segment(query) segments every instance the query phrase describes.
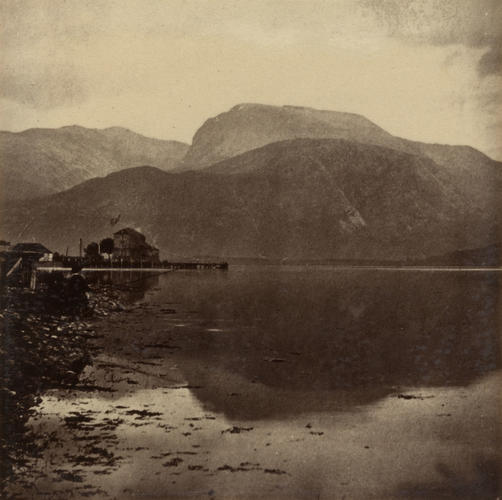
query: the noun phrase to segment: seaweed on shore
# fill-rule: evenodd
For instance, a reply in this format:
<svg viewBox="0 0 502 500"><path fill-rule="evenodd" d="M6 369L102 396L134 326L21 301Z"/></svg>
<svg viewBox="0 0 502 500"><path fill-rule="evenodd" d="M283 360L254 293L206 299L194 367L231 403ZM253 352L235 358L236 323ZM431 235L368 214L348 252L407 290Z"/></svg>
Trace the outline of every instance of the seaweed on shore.
<svg viewBox="0 0 502 500"><path fill-rule="evenodd" d="M0 292L0 493L3 489L6 481L13 471L14 467L23 465L21 456L36 456L38 452L37 446L27 430L27 422L40 400L39 395L48 389L59 388L73 388L77 385L81 372L92 361L88 342L94 335L90 321L93 311L100 315L106 310L117 310L117 291L95 289L90 306L85 317L78 317L65 310L64 303L56 299L48 290L43 288L33 291L16 287L4 287Z"/></svg>

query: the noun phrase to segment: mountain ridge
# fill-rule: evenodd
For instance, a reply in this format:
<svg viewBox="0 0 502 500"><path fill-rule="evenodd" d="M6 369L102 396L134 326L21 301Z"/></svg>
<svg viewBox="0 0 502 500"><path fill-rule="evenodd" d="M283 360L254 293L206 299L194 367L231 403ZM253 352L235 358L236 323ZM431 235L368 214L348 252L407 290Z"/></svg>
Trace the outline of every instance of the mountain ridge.
<svg viewBox="0 0 502 500"><path fill-rule="evenodd" d="M107 236L115 229L109 224L120 215L120 223L139 229L170 258L197 258L209 255L227 258L256 258L298 260L324 260L349 258L395 260L417 259L497 243L502 198L502 165L471 147L419 143L395 137L361 115L300 107L241 104L205 122L196 133L192 145L181 145L185 152L182 165L167 171L147 166L119 170L116 161L119 154L128 157L119 167L155 164L149 158L160 158L157 149L150 150L140 138L146 154L134 155L137 146L134 140L110 146L110 137L136 137L135 133L118 127L93 132L75 125L58 132L67 139L66 151L70 160L83 152L96 161L97 177L81 162L73 161L70 173L56 162L49 171L39 155L32 158L41 167L39 176L52 172L60 180L82 169L85 177L95 177L81 184L70 178L75 186L59 193L3 207L1 237L16 241L27 238L39 240L60 251L81 239L94 240ZM105 153L88 148L80 139L89 135L106 144ZM49 147L54 138L53 131L24 132L29 136L49 136ZM179 150L176 164L180 165L183 151ZM105 164L111 157L116 163Z"/></svg>
<svg viewBox="0 0 502 500"><path fill-rule="evenodd" d="M64 190L94 176L104 175L114 170L145 163L151 163L165 169L175 168L186 152L188 145L175 141L166 141L146 137L124 128L116 127L101 129L90 129L75 125L55 129L41 128L33 128L18 132L0 131L0 174L2 178L2 200L16 200L41 196Z"/></svg>
<svg viewBox="0 0 502 500"><path fill-rule="evenodd" d="M444 180L448 179L461 195L489 211L497 196L502 196L502 163L492 159L485 154L468 145L447 145L435 143L428 144L401 138L392 135L362 115L352 113L324 110L295 106L277 106L249 103L235 105L229 110L205 121L195 134L192 143L183 161L175 171L210 169L215 164L242 153L253 150L268 144L285 140L303 138L345 139L365 144L372 144L411 154L430 158L443 168L438 173Z"/></svg>
<svg viewBox="0 0 502 500"><path fill-rule="evenodd" d="M358 141L389 147L411 153L429 154L438 149L469 151L480 157L494 161L491 157L468 145L454 145L435 143L425 143L403 138L393 135L363 115L357 113L288 105L279 106L256 103L241 103L204 121L194 135L191 146L181 168L194 168L199 169L221 160L278 140L284 140L298 138L346 138L357 140L354 134L364 129L367 133L372 132L374 137L360 136ZM239 144L238 140L229 151L221 150L222 144L233 141L232 133L236 130L239 134L240 124L253 125L253 120L257 129L250 135L248 144ZM230 125L217 138L219 142L212 145L215 151L202 151L210 137L207 136L214 132L210 130L230 120ZM278 135L277 131L282 127L288 129ZM298 123L302 118L308 120L307 124ZM349 133L352 137L343 137ZM323 124L325 129L318 129Z"/></svg>
<svg viewBox="0 0 502 500"><path fill-rule="evenodd" d="M297 139L267 145L227 160L210 171L165 172L153 167L136 167L87 181L64 192L6 209L0 215L3 221L1 237L9 240L32 239L41 241L53 250L64 251L67 245L75 251L80 237L86 242L99 240L126 225L141 230L151 242L160 248L164 258L199 258L210 255L225 258L310 259L319 260L349 258L394 260L420 258L493 243L495 233L493 215L463 198L458 192L438 175L442 168L431 159L386 148L338 139ZM109 224L120 214L120 227Z"/></svg>

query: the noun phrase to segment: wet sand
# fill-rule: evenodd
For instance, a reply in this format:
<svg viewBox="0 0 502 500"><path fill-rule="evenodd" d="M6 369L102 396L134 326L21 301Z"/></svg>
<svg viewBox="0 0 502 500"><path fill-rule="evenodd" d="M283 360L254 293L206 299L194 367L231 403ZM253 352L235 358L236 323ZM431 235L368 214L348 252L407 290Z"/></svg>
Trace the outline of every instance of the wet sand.
<svg viewBox="0 0 502 500"><path fill-rule="evenodd" d="M334 389L307 387L273 386L243 375L222 361L231 331L224 321L208 322L173 305L146 302L133 306L129 312L110 315L95 326L100 335L92 341L98 353L92 365L86 368L76 389L47 391L30 424L40 446L39 457L30 457L9 488L11 495L21 498L108 498L112 499L213 498L494 498L500 475L499 437L500 371L490 373L463 386L441 387L413 387ZM268 355L258 354L265 369L287 379L291 366L285 354L271 351ZM211 344L204 348L204 336L211 335ZM248 353L256 347L249 344Z"/></svg>

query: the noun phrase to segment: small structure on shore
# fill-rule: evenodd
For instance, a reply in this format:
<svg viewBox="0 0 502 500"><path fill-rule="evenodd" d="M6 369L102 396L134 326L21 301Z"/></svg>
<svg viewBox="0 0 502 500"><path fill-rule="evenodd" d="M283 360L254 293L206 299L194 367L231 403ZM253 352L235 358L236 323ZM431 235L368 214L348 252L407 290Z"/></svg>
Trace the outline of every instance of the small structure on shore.
<svg viewBox="0 0 502 500"><path fill-rule="evenodd" d="M53 258L53 252L40 243L17 243L11 250L12 253L17 255L25 260L37 261L42 262L52 262Z"/></svg>
<svg viewBox="0 0 502 500"><path fill-rule="evenodd" d="M151 263L159 263L159 250L147 243L144 235L132 228L124 228L119 231L115 232L113 236L114 245L113 254L113 259L122 260L131 262L139 262L143 261Z"/></svg>
<svg viewBox="0 0 502 500"><path fill-rule="evenodd" d="M53 262L53 252L40 243L18 243L9 250L2 252L2 260L0 272L1 272L2 281L9 279L11 283L15 283L20 286L34 286L36 278L36 268L39 263L44 263L48 264Z"/></svg>

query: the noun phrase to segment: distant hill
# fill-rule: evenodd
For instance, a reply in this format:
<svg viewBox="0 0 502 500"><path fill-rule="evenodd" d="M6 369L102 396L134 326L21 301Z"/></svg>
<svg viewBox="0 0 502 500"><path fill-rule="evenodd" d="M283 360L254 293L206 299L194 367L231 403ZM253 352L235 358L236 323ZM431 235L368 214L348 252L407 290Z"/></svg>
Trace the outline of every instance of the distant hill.
<svg viewBox="0 0 502 500"><path fill-rule="evenodd" d="M428 157L444 168L437 171L442 182L450 183L466 201L490 211L497 205L502 197L501 163L493 160L472 147L422 143L393 136L363 116L356 114L292 106L274 106L258 104L240 104L227 111L207 120L198 130L182 164L177 170L201 169L223 160L277 141L301 138L335 138L382 146L406 153Z"/></svg>
<svg viewBox="0 0 502 500"><path fill-rule="evenodd" d="M2 224L0 237L13 241L39 241L53 250L76 252L80 236L85 243L102 238L125 226L133 227L143 232L151 242L160 248L163 258L173 259L211 256L293 260L308 259L373 259L388 260L420 258L488 245L496 240L496 214L462 195L456 188L452 172L425 156L405 153L394 149L337 139L298 139L273 143L228 159L200 172L169 173L150 167L128 169L85 182L67 191L4 209L0 214ZM119 223L112 226L110 221L119 215Z"/></svg>
<svg viewBox="0 0 502 500"><path fill-rule="evenodd" d="M101 130L73 126L56 129L30 129L20 133L0 132L0 196L3 201L31 198L61 191L93 177L106 175L120 169L147 164L153 165L165 170L170 170L176 167L187 151L188 145L175 141L167 141L149 138L120 127L114 127Z"/></svg>
<svg viewBox="0 0 502 500"><path fill-rule="evenodd" d="M417 259L488 246L501 241L502 165L471 147L419 143L395 137L360 115L287 106L244 104L207 121L195 134L192 145L149 139L121 128L90 130L79 127L0 134L4 196L13 199L71 189L37 199L8 204L0 214L2 220L0 237L15 241L40 241L53 250L76 252L80 236L87 242L103 238L122 226L137 228L169 258L194 258L213 257L282 260L318 260L349 259L390 261ZM164 168L143 167L117 170L142 164ZM118 225L109 223L120 216Z"/></svg>

